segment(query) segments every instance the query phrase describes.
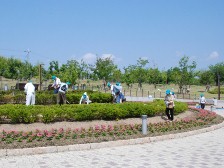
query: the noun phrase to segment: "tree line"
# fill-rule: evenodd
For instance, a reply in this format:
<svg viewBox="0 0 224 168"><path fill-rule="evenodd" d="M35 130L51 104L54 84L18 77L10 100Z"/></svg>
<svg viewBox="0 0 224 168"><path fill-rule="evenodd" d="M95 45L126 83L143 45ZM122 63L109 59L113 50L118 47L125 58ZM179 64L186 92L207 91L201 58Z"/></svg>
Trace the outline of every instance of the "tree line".
<svg viewBox="0 0 224 168"><path fill-rule="evenodd" d="M156 88L156 84L166 84L173 83L178 85L180 90L184 88L193 84L196 85L218 85L219 80L222 84L224 81L224 62L221 62L214 65L210 65L207 70L196 70L197 64L195 61L189 62L189 56L183 56L179 61L179 65L176 67L172 67L167 70L159 70L158 67L149 67L146 65L150 62L145 59L139 58L136 64L127 66L123 68L122 72L114 62L111 57L103 58L97 58L95 64L87 64L82 60L79 62L75 60L68 60L66 64L62 64L59 68L59 62L55 60L50 62L48 67L46 69L43 67L38 65L33 65L27 61L23 62L19 59L0 56L0 75L6 78L15 79L19 79L28 80L32 78L40 78L40 67L41 69L41 79L46 80L50 79L52 75L56 75L63 81L70 81L73 85L78 84L80 79L102 80L106 83L108 81L118 81L126 84L130 86L134 83L138 83L139 87L141 87L143 83L154 84Z"/></svg>

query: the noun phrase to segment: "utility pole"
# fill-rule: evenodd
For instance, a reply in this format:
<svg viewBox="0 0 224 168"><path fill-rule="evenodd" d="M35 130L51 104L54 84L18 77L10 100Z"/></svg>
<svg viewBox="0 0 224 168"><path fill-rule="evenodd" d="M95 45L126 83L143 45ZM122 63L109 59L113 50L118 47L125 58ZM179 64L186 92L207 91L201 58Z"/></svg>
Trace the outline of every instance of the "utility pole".
<svg viewBox="0 0 224 168"><path fill-rule="evenodd" d="M25 52L27 53L26 57L27 55L27 62L29 62L29 53L32 52L28 49L23 52Z"/></svg>
<svg viewBox="0 0 224 168"><path fill-rule="evenodd" d="M43 64L39 64L39 86L40 84L39 90L41 90L42 82L42 65L45 65Z"/></svg>
<svg viewBox="0 0 224 168"><path fill-rule="evenodd" d="M218 72L218 100L220 100L220 74Z"/></svg>

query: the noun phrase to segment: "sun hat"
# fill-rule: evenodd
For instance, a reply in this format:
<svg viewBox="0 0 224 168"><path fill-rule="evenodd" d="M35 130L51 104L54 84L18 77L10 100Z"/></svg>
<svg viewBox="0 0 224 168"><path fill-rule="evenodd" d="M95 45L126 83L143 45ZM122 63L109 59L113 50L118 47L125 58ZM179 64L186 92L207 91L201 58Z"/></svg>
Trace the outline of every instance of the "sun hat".
<svg viewBox="0 0 224 168"><path fill-rule="evenodd" d="M168 88L166 91L166 94L170 94L170 90Z"/></svg>
<svg viewBox="0 0 224 168"><path fill-rule="evenodd" d="M117 81L116 86L120 86L120 83L118 82Z"/></svg>
<svg viewBox="0 0 224 168"><path fill-rule="evenodd" d="M52 80L55 80L56 78L57 77L53 75L52 78Z"/></svg>

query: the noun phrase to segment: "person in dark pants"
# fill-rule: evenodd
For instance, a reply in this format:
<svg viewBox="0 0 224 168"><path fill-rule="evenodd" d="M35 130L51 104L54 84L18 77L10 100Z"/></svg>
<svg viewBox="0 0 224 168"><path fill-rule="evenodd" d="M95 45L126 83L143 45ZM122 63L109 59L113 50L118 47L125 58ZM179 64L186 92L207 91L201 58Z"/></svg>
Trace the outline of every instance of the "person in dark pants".
<svg viewBox="0 0 224 168"><path fill-rule="evenodd" d="M70 82L65 82L67 83L61 83L58 93L57 104L63 105L61 104L66 104L66 93L68 89L68 85L70 85Z"/></svg>
<svg viewBox="0 0 224 168"><path fill-rule="evenodd" d="M164 100L166 107L166 108L165 112L168 118L168 120L173 121L174 117L174 105L175 107L174 102L174 97L171 93L169 89L167 90L166 91L166 95Z"/></svg>
<svg viewBox="0 0 224 168"><path fill-rule="evenodd" d="M202 109L204 109L205 108L206 100L204 96L204 94L200 94L199 102Z"/></svg>

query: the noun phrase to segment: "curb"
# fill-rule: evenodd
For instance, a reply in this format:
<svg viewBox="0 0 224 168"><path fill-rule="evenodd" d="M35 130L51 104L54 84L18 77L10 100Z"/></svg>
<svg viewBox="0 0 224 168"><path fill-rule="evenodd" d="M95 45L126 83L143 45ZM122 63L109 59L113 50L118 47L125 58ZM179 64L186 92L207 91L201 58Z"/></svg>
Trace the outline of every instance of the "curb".
<svg viewBox="0 0 224 168"><path fill-rule="evenodd" d="M187 132L179 133L175 134L161 135L163 136L148 137L133 139L124 140L112 141L97 143L78 144L65 146L57 146L39 147L33 148L13 149L0 149L0 158L2 157L13 156L30 155L43 154L52 153L56 153L70 151L76 151L87 150L104 148L111 147L115 147L129 145L134 145L148 143L155 142L172 139L176 139L194 135L201 133L209 132L224 127L224 122L222 122L222 123L205 128L200 129Z"/></svg>

